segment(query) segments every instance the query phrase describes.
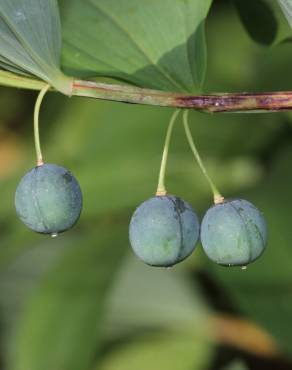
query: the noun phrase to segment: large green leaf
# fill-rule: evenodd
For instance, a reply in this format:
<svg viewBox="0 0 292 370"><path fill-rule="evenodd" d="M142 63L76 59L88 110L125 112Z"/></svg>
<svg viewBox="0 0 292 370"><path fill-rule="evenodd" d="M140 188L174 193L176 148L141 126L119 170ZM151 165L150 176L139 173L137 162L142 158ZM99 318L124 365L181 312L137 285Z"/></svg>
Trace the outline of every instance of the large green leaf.
<svg viewBox="0 0 292 370"><path fill-rule="evenodd" d="M64 39L63 65L67 71L78 76L108 76L124 80L137 85L167 90L177 90L188 91L200 89L204 76L206 64L204 29L204 22L212 0L150 0L146 1L134 0L73 0L69 1L61 0Z"/></svg>
<svg viewBox="0 0 292 370"><path fill-rule="evenodd" d="M0 66L13 72L29 73L46 81L62 91L67 91L69 83L60 70L61 36L61 29L58 5L56 0L41 1L42 0L2 0L0 10Z"/></svg>

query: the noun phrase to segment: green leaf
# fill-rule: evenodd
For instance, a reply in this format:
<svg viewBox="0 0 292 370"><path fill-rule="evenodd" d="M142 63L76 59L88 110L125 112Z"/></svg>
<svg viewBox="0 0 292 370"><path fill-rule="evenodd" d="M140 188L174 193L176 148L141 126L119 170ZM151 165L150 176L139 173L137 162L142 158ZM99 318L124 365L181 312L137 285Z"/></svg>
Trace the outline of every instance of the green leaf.
<svg viewBox="0 0 292 370"><path fill-rule="evenodd" d="M67 245L65 254L38 285L24 310L24 314L20 317L13 343L10 359L10 368L16 370L50 370L54 369L71 370L88 369L98 347L101 332L104 307L104 298L113 278L113 274L120 264L126 242L124 228L122 235L119 229L115 226L115 232L111 233L108 227L96 227L95 231L82 233L59 237L58 243L63 247Z"/></svg>
<svg viewBox="0 0 292 370"><path fill-rule="evenodd" d="M30 75L24 71L24 70L19 67L17 67L12 63L4 57L0 56L0 67L3 68L3 69L14 73L17 74L28 76ZM3 70L2 72L4 72Z"/></svg>
<svg viewBox="0 0 292 370"><path fill-rule="evenodd" d="M89 1L77 0L71 0L70 4L63 0L61 10L64 38L63 65L66 70L77 76L106 76L124 80L137 85L165 90L184 91L190 91L199 90L203 82L206 65L206 58L204 28L204 23L212 0L150 0L141 2L140 0L93 0Z"/></svg>
<svg viewBox="0 0 292 370"><path fill-rule="evenodd" d="M58 5L56 0L40 1L42 0L2 0L0 10L0 50L1 66L6 69L13 72L17 71L20 73L26 72L46 81L61 91L68 92L70 85L70 80L64 76L60 70L61 32Z"/></svg>
<svg viewBox="0 0 292 370"><path fill-rule="evenodd" d="M278 29L278 24L277 19L274 12L272 4L268 1L262 0L233 0L239 14L240 18L248 33L255 41L265 45L269 45L272 44L276 37Z"/></svg>
<svg viewBox="0 0 292 370"><path fill-rule="evenodd" d="M280 6L291 28L292 28L292 1L290 0L278 0Z"/></svg>

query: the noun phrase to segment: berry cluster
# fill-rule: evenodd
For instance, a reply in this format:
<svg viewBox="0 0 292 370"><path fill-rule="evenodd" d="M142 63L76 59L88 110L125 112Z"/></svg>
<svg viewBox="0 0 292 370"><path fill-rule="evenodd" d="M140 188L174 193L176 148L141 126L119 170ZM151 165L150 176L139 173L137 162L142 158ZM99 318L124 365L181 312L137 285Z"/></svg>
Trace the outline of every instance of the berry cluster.
<svg viewBox="0 0 292 370"><path fill-rule="evenodd" d="M193 141L189 128L187 118L187 112L184 113L184 126L189 143L197 161L213 192L215 205L208 209L204 216L200 227L197 215L190 205L183 200L175 196L167 194L164 185L165 170L169 144L172 128L179 111L177 111L173 116L168 129L162 161L158 187L156 195L143 203L137 208L132 217L129 230L130 241L133 251L142 261L151 266L170 267L180 262L186 258L193 252L200 236L201 243L206 254L212 261L224 266L241 266L245 268L250 263L256 260L264 251L267 239L266 223L262 214L254 205L244 199L225 200L221 195L207 173Z"/></svg>
<svg viewBox="0 0 292 370"><path fill-rule="evenodd" d="M221 195L207 173L194 143L189 129L187 111L184 112L183 120L187 138L194 155L213 192L215 205L207 211L202 221L201 228L196 213L190 205L180 198L167 193L164 184L168 151L173 126L180 111L176 110L171 118L166 137L160 171L157 191L155 196L144 202L136 209L131 219L129 232L131 245L136 255L148 265L164 267L172 266L185 259L193 252L200 237L203 248L209 258L220 265L229 266L240 266L244 267L258 258L264 251L266 244L267 234L265 221L260 211L249 202L241 199L225 200ZM36 102L34 120L34 131L37 160L37 166L24 176L17 188L15 196L15 205L18 216L25 225L34 231L55 236L73 226L77 221L80 215L82 207L82 195L79 184L73 175L65 168L52 164L44 164L40 147L39 132L39 111L42 100L50 86L46 86L40 93Z"/></svg>
<svg viewBox="0 0 292 370"><path fill-rule="evenodd" d="M251 203L242 199L224 200L208 209L202 220L201 229L196 213L188 203L177 197L170 195L156 196L144 202L137 208L132 217L129 230L131 246L138 257L148 265L170 267L180 262L190 255L194 250L200 235L201 243L205 252L210 259L218 264L225 266L246 266L257 259L265 250L267 235L265 220L259 210Z"/></svg>

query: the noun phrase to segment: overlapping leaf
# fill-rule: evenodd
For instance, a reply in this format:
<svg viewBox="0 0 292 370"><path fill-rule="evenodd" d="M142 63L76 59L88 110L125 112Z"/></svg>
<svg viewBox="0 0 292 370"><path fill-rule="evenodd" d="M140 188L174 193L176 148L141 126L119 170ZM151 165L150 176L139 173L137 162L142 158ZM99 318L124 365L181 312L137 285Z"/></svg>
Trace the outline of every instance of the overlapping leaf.
<svg viewBox="0 0 292 370"><path fill-rule="evenodd" d="M62 20L64 35L64 42L63 65L69 72L79 76L108 76L124 80L141 86L174 91L190 91L200 89L204 78L206 59L204 31L204 23L212 0L151 0L147 1L133 0L122 1L118 0L71 0L70 4L65 0L61 0Z"/></svg>
<svg viewBox="0 0 292 370"><path fill-rule="evenodd" d="M67 93L69 83L60 70L61 34L61 29L58 5L56 0L41 1L42 0L2 0L0 8L0 67L21 74L30 74L46 81L53 85L58 89Z"/></svg>
<svg viewBox="0 0 292 370"><path fill-rule="evenodd" d="M80 77L85 76L105 76L119 79L142 86L175 91L193 91L201 89L206 67L206 59L204 23L212 0L159 0L143 2L136 0L121 1L117 0L73 0L69 3L64 0L59 0L63 10L62 16L65 44L63 63L68 72ZM0 14L0 67L21 74L30 74L48 82L61 91L69 93L69 81L61 72L59 66L61 47L61 30L57 0L42 1L38 0L2 0Z"/></svg>

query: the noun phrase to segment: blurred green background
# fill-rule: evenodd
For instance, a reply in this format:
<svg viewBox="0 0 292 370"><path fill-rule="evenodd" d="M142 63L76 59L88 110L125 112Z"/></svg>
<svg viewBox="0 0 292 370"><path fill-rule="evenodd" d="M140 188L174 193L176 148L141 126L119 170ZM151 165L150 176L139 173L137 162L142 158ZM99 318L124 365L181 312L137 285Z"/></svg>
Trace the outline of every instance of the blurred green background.
<svg viewBox="0 0 292 370"><path fill-rule="evenodd" d="M48 94L41 110L41 135L45 161L68 167L80 181L84 197L84 209L79 223L71 230L55 239L35 234L23 226L17 218L14 209L14 193L19 180L34 164L32 117L36 93L6 88L0 88L0 230L1 234L0 265L0 367L6 370L199 370L292 369L292 267L291 188L292 130L290 113L261 114L233 114L211 115L191 112L191 127L200 152L210 173L226 197L242 197L251 201L264 212L269 228L269 243L266 253L245 271L238 268L227 269L209 262L198 246L193 255L180 265L164 270L145 266L132 255L128 239L128 224L135 207L154 194L167 124L173 110L64 97L59 94ZM216 1L207 20L208 70L205 90L211 92L259 91L291 89L291 44L284 43L265 48L252 41L242 26L233 6L229 2ZM201 217L212 202L210 191L189 150L181 124L177 124L173 135L167 173L167 189L192 204Z"/></svg>

